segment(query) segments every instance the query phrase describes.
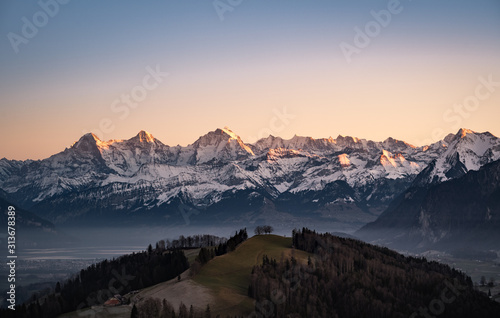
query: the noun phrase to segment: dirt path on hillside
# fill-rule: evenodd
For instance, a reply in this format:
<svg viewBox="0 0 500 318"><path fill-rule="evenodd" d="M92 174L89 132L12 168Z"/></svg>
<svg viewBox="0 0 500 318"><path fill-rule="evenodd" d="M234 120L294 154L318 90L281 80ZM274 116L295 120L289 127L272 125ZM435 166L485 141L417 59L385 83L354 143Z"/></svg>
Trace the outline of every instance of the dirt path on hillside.
<svg viewBox="0 0 500 318"><path fill-rule="evenodd" d="M201 310L205 310L207 304L214 305L215 299L211 294L210 289L207 288L191 280L189 276L189 269L181 275L181 281L178 281L177 278L168 281L145 289L133 297L132 301L135 302L148 298L157 298L161 300L166 299L175 309L177 311L181 302L185 304L189 310L190 305Z"/></svg>

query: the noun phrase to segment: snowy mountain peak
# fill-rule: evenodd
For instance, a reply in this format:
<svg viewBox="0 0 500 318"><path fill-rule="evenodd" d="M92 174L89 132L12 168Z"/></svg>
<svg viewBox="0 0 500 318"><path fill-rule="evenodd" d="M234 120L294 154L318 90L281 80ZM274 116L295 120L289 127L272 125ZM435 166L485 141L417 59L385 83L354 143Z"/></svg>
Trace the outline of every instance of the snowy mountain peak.
<svg viewBox="0 0 500 318"><path fill-rule="evenodd" d="M474 133L464 129L447 139L424 147L413 148L404 142L389 138L383 142L340 136L336 139L328 138L294 137L287 140L271 136L247 145L232 131L227 127L206 133L188 146L168 147L143 130L131 139L102 141L94 134L86 134L70 148L38 162L0 160L0 188L16 197L24 198L26 205L61 202L52 212L57 216L68 207L82 206L82 214L90 210L129 211L136 209L163 209L176 200L202 207L209 207L241 193L244 203L246 192L266 194L275 199L282 195L287 207L296 202L335 209L337 197L347 194L358 202L368 203L378 209L385 207L390 201L414 182L417 175L419 184L426 185L459 177L488 163L500 159L500 139L488 133Z"/></svg>
<svg viewBox="0 0 500 318"><path fill-rule="evenodd" d="M86 133L88 134L83 135L78 141L74 142L71 148L78 149L89 149L89 147L94 146L102 142L95 134L91 133Z"/></svg>
<svg viewBox="0 0 500 318"><path fill-rule="evenodd" d="M357 137L345 136L339 134L335 140L344 140L348 141L357 142L360 140Z"/></svg>
<svg viewBox="0 0 500 318"><path fill-rule="evenodd" d="M383 145L386 147L402 149L409 148L416 148L416 147L404 141L398 140L391 137L390 137L383 141Z"/></svg>
<svg viewBox="0 0 500 318"><path fill-rule="evenodd" d="M461 128L456 135L459 136L461 137L459 138L463 138L467 136L467 134L473 134L477 133L469 129Z"/></svg>
<svg viewBox="0 0 500 318"><path fill-rule="evenodd" d="M477 170L486 164L494 161L500 159L500 139L488 132L480 133L467 129L460 129L454 136L449 135L444 139L448 144L446 150L419 175L414 183L417 185L422 185L430 183L437 183L445 181L465 175L469 170Z"/></svg>
<svg viewBox="0 0 500 318"><path fill-rule="evenodd" d="M155 138L149 133L147 131L141 130L136 136L140 142L142 142L151 143L155 141Z"/></svg>
<svg viewBox="0 0 500 318"><path fill-rule="evenodd" d="M495 137L495 136L488 132L479 133L468 129L460 129L453 140L454 144L457 149L466 149L474 153L479 156L482 156L486 151L494 146L499 144L499 138ZM498 148L494 147L492 148L495 150Z"/></svg>
<svg viewBox="0 0 500 318"><path fill-rule="evenodd" d="M443 139L449 144L458 141L461 139L473 137L479 135L488 134L490 133L478 133L469 129L464 128L460 128L456 134L449 134Z"/></svg>
<svg viewBox="0 0 500 318"><path fill-rule="evenodd" d="M254 155L254 154L250 147L243 143L240 137L230 130L226 126L223 130L219 128L214 131L212 131L201 137L188 147L195 148L196 153L194 162L201 163L205 163L215 159L234 160L245 157Z"/></svg>
<svg viewBox="0 0 500 318"><path fill-rule="evenodd" d="M83 139L91 141L89 140L95 140L93 141L99 142L101 141L98 136L92 133L88 133L84 135L79 139L81 140Z"/></svg>
<svg viewBox="0 0 500 318"><path fill-rule="evenodd" d="M198 138L193 144L193 146L198 147L217 146L222 143L227 143L233 140L242 140L236 134L226 127L224 129L218 128L214 131L212 131Z"/></svg>
<svg viewBox="0 0 500 318"><path fill-rule="evenodd" d="M302 147L315 141L316 140L311 137L306 137L294 135L290 140L289 139L290 144L300 147Z"/></svg>
<svg viewBox="0 0 500 318"><path fill-rule="evenodd" d="M360 142L360 139L356 137L346 136L338 135L336 139L335 140L336 143L341 146L348 145L356 144Z"/></svg>
<svg viewBox="0 0 500 318"><path fill-rule="evenodd" d="M269 135L267 138L263 138L259 140L252 145L254 152L263 151L267 151L271 149L280 148L285 148L285 144L283 139L280 137L274 137L273 135Z"/></svg>

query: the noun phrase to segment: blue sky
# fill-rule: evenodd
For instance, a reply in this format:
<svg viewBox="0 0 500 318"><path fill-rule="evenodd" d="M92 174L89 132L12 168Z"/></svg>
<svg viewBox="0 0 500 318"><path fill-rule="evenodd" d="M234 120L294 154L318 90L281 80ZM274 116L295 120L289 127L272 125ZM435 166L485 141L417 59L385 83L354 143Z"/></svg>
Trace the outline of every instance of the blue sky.
<svg viewBox="0 0 500 318"><path fill-rule="evenodd" d="M490 78L493 83L500 82L500 2L492 0L468 1L283 1L244 0L224 13L221 19L212 1L70 1L66 4L41 0L49 4L58 3L58 12L44 21L44 11L38 2L4 1L0 4L0 115L3 120L1 128L0 156L12 159L43 158L62 150L86 132L92 131L105 140L130 138L143 128L168 145L193 143L198 136L218 127L228 126L245 141L251 142L270 133L287 138L295 134L316 137L334 137L340 134L380 140L390 136L419 145L427 144L461 127L500 135L500 87L494 87L474 105L465 108L457 105L473 100L477 86ZM390 21L369 38L369 44L350 56L349 63L341 48L342 43L355 46L356 27L363 31L374 21L373 11L387 10L393 4L399 12L390 16ZM130 94L148 75L148 67L169 74L139 102L125 112L115 112L111 106L117 99L125 107L121 96ZM40 18L37 34L15 47L11 44L12 33L24 38L22 30L26 19L32 24L34 17ZM273 125L283 112L289 114L288 118Z"/></svg>

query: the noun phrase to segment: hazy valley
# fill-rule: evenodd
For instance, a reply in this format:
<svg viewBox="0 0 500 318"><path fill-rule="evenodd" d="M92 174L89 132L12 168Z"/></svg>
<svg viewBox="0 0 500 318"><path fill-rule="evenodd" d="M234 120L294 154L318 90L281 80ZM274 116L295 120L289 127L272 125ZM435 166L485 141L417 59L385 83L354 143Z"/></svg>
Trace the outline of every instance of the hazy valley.
<svg viewBox="0 0 500 318"><path fill-rule="evenodd" d="M279 264L291 256L302 258L301 266L317 252L320 262L308 275L319 275L317 270L327 264L322 251L305 246L300 250L289 239L293 229L307 227L322 233L332 233L390 247L414 257L422 256L448 264L472 276L467 288L472 294L483 275L500 282L499 252L500 214L500 139L488 133L479 133L463 129L432 145L417 147L391 138L378 142L349 137L317 139L296 136L288 140L271 136L248 145L226 127L210 132L186 147L169 147L144 131L129 140L100 141L95 135L87 134L67 149L44 160L27 161L0 160L0 208L5 212L10 204L17 207L20 256L29 275L19 276L19 286L26 286L24 300L30 292L44 289L42 301L60 299L55 307L25 310L65 312L75 305L59 292L50 297L55 282L65 282L81 269L93 264L101 264L103 259L122 259L121 255L135 253L142 255L146 246L159 240L205 234L229 238L238 227L252 230L259 225L270 224L281 237L278 250L266 238L259 247L244 248L196 265L201 256L201 247L184 249L190 270L183 269L180 282L174 280L157 285L158 276L149 283L135 282L141 291L135 296L127 288L128 305L113 308L99 307L104 316L113 312L120 317L130 316L134 304L146 311L144 299L170 298L176 311L182 303L189 309L189 297L182 293L199 292L215 314L238 315L249 314L261 300L272 296L246 289L259 288L249 275L253 271L262 270L262 275L269 275L264 255L274 258ZM222 263L229 256L240 273L233 281L212 281L206 273L224 271ZM349 251L347 270L340 264L337 270L362 273L366 268ZM296 312L293 306L275 302L275 314ZM361 249L380 249L339 239L362 255ZM318 310L331 310L332 301L324 300L323 305L306 309L310 314ZM360 312L342 311L344 307L335 304L345 317L364 315ZM160 311L172 304L147 303ZM91 304L102 306L109 295ZM168 255L174 251L158 250L159 255ZM487 291L498 293L495 283ZM204 311L200 303L195 303L195 310ZM417 308L409 306L401 312L409 312ZM193 266L202 268L200 272L192 273ZM283 282L270 282L277 289ZM386 309L381 305L379 313L383 316ZM287 300L296 297L288 291ZM260 241L257 235L251 242ZM430 301L422 298L420 304ZM103 282L111 278L102 276Z"/></svg>

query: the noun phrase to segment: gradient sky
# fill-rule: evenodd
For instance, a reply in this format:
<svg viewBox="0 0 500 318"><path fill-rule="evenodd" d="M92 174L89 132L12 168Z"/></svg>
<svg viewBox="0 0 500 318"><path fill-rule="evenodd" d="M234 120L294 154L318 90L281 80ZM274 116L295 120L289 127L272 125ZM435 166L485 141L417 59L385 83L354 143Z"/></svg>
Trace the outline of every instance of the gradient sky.
<svg viewBox="0 0 500 318"><path fill-rule="evenodd" d="M70 1L45 21L42 9L36 1L12 1L0 2L0 157L11 159L41 159L63 150L87 132L94 132L103 140L131 138L141 130L146 130L168 145L187 145L209 131L228 126L247 143L270 134L290 139L294 134L319 138L343 134L380 141L390 136L418 145L427 144L463 127L500 135L500 0L461 1L453 0L434 0L401 1L388 24L372 31L369 41L348 63L341 49L341 43L354 45L355 30L374 25L371 11L386 10L392 1L352 1L244 0L220 19L212 1ZM170 73L134 107L115 101L135 90L139 92L148 67ZM38 17L38 33L17 46L17 54L11 44L12 33L23 37L23 24ZM479 78L497 83L487 89ZM284 111L291 116L282 121L277 114ZM454 106L468 102L468 107ZM98 127L104 124L106 132Z"/></svg>

